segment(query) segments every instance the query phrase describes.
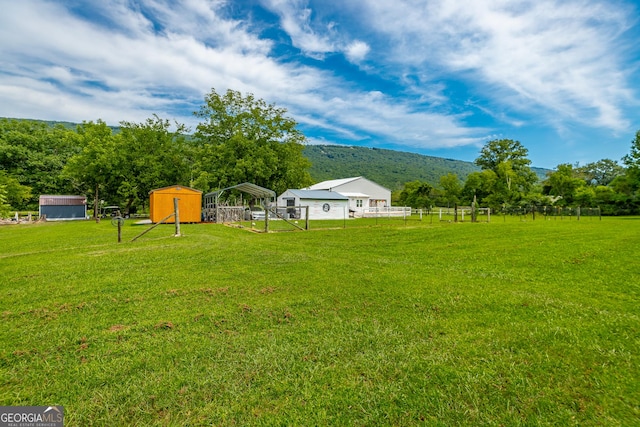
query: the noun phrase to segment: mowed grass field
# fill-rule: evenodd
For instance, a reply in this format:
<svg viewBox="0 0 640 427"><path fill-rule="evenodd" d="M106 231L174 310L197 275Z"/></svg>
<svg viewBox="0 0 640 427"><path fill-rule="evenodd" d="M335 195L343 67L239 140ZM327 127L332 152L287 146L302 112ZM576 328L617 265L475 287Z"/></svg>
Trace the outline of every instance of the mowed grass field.
<svg viewBox="0 0 640 427"><path fill-rule="evenodd" d="M173 225L162 225L134 242L129 241L145 228L125 223L122 243L118 244L116 230L108 221L0 226L0 405L64 405L66 426L167 425L183 426L216 425L435 425L526 425L627 426L640 424L640 218L529 219L493 217L491 223L453 223L434 221L346 221L347 227L296 232L260 234L220 225L204 224L182 225L183 237L172 237Z"/></svg>

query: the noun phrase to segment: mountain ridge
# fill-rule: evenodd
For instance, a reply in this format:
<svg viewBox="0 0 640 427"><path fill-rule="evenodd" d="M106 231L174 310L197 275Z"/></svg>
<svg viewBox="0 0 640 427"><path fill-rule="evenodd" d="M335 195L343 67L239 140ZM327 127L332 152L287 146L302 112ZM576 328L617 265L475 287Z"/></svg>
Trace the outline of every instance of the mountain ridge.
<svg viewBox="0 0 640 427"><path fill-rule="evenodd" d="M307 145L302 152L311 162L310 174L314 180L320 181L357 176L363 176L392 190L401 190L406 182L423 181L435 186L439 186L440 177L450 173L455 173L463 183L469 174L480 171L480 167L471 162L387 149L340 145ZM540 179L545 179L548 169L531 167Z"/></svg>

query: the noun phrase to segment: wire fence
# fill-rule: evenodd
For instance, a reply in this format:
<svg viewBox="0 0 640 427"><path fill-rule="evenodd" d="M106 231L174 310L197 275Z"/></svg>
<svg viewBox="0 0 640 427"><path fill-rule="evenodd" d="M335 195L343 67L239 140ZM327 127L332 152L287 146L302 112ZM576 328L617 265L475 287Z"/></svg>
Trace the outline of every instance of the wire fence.
<svg viewBox="0 0 640 427"><path fill-rule="evenodd" d="M550 206L530 206L506 207L495 212L488 208L472 208L468 206L459 207L436 207L420 209L402 208L396 208L392 210L369 210L365 215L354 217L345 212L342 218L325 219L309 218L309 210L298 207L279 207L270 211L268 224L265 224L265 216L254 217L252 212L248 217L246 211L244 215L230 215L228 224L261 232L296 231L318 229L353 228L380 226L394 226L402 225L418 227L441 223L488 223L496 221L530 220L596 220L601 219L601 212L599 208L564 207Z"/></svg>
<svg viewBox="0 0 640 427"><path fill-rule="evenodd" d="M533 220L540 218L550 219L573 219L580 220L582 217L602 219L602 212L600 208L569 207L555 206L539 206L531 205L529 206L505 207L501 210L503 215L507 215L525 217L529 217Z"/></svg>

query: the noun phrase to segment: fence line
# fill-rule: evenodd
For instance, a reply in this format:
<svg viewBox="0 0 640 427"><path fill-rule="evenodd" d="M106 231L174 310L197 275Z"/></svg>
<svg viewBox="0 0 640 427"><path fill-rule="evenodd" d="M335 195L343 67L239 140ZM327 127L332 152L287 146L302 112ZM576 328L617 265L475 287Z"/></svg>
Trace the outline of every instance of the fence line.
<svg viewBox="0 0 640 427"><path fill-rule="evenodd" d="M362 218L385 217L403 217L410 216L412 212L412 207L398 207L390 206L388 207L377 207L363 208L362 213Z"/></svg>

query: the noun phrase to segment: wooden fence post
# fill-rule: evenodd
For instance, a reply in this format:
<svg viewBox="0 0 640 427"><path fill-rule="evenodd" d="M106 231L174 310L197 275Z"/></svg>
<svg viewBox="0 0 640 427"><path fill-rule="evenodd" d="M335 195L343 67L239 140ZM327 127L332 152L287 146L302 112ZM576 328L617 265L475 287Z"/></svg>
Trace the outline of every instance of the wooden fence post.
<svg viewBox="0 0 640 427"><path fill-rule="evenodd" d="M180 230L179 208L178 198L174 198L174 205L175 225L175 236L178 237L181 235Z"/></svg>
<svg viewBox="0 0 640 427"><path fill-rule="evenodd" d="M476 221L477 223L477 216L476 209L477 199L475 194L474 193L474 198L472 203L471 206L471 217L472 217L471 221L475 223Z"/></svg>

